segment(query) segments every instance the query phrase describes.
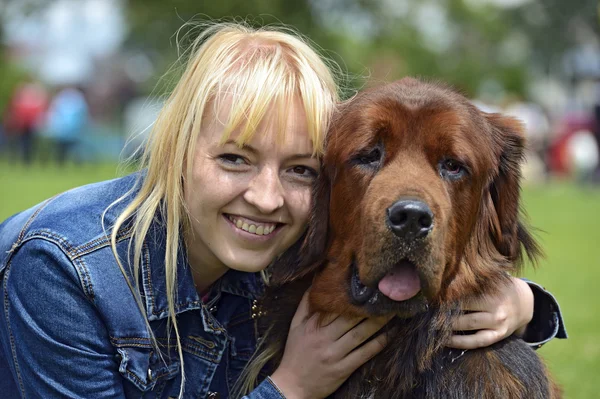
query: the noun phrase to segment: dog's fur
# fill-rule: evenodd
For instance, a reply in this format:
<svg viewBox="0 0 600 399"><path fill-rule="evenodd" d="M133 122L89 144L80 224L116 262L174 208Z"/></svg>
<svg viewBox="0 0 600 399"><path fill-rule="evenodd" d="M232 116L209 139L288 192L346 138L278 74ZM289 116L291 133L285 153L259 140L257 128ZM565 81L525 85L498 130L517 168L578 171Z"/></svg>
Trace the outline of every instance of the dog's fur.
<svg viewBox="0 0 600 399"><path fill-rule="evenodd" d="M384 351L356 371L332 396L337 398L556 398L561 396L535 352L519 339L512 337L489 347L464 352L443 347L451 334L452 320L464 300L495 292L510 281L508 272L519 271L523 251L532 261L540 254L539 248L519 218L520 166L523 159L524 136L521 124L514 119L480 111L461 95L443 85L406 78L400 81L363 92L342 106L335 117L328 135L322 169L315 188L310 225L302 244L290 249L273 267L272 286L262 307L269 313L260 322L271 329L263 353L274 353L269 366L273 369L281 359L290 322L304 290L311 284L310 311L365 316L397 314L386 328L390 341ZM386 220L386 210L397 201L406 198L419 200L428 205L433 215L433 228L425 237L409 240L395 235ZM410 262L420 276L421 290L416 296L401 302L392 301L376 289L378 281L400 262ZM366 303L357 303L350 287L353 273L380 296Z"/></svg>

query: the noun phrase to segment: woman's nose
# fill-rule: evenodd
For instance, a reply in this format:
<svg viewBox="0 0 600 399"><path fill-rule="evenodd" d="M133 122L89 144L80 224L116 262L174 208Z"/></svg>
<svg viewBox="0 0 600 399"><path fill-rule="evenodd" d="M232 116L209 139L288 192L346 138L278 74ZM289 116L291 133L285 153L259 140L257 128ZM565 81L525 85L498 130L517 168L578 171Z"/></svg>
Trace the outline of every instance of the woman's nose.
<svg viewBox="0 0 600 399"><path fill-rule="evenodd" d="M279 176L278 171L273 168L263 167L260 171L260 173L253 178L248 188L244 194L244 199L249 203L256 207L262 213L267 214L272 213L284 205L284 194L282 185Z"/></svg>

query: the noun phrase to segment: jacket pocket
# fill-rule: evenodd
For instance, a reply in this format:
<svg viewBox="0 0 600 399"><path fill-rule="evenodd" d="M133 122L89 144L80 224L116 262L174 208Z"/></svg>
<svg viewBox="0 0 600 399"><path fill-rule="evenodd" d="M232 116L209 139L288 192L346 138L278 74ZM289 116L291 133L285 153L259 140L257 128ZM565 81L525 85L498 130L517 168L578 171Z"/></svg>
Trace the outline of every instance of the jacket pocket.
<svg viewBox="0 0 600 399"><path fill-rule="evenodd" d="M141 347L123 346L116 349L120 357L119 371L123 377L129 381L143 392L148 392L160 387L161 391L165 382L172 379L179 374L180 366L179 361L165 357L159 357L151 347Z"/></svg>

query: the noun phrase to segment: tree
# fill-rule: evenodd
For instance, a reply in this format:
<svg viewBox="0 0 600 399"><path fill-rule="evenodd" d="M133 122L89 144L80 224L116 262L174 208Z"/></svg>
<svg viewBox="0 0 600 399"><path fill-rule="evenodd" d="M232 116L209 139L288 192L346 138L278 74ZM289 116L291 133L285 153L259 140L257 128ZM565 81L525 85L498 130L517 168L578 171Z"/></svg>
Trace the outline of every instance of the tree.
<svg viewBox="0 0 600 399"><path fill-rule="evenodd" d="M155 60L166 60L158 69L163 70L176 56L173 34L185 22L195 17L199 19L237 16L241 17L252 16L257 23L284 23L295 27L325 49L332 50L327 55L345 66L351 76L358 77L350 82L351 88L361 87L367 77L373 82L393 80L409 74L448 81L472 96L477 95L483 87L491 86L522 95L526 94L532 71L553 71L565 54L577 44L583 30L598 33L598 15L595 0L530 0L515 8L501 7L490 1L456 0L424 0L419 2L395 0L298 0L259 0L250 2L246 0L198 1L128 0L127 7L131 30L128 46L141 48L154 55Z"/></svg>

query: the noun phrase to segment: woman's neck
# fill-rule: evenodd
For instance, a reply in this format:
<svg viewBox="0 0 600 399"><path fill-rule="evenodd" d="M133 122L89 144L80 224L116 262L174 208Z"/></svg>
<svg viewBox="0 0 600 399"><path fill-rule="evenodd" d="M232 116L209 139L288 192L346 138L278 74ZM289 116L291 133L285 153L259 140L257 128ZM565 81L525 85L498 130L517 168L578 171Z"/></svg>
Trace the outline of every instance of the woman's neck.
<svg viewBox="0 0 600 399"><path fill-rule="evenodd" d="M213 253L205 249L203 245L194 245L194 243L188 241L186 245L188 261L191 269L194 282L197 292L200 294L206 291L212 284L226 273L229 269L226 265L221 262Z"/></svg>

